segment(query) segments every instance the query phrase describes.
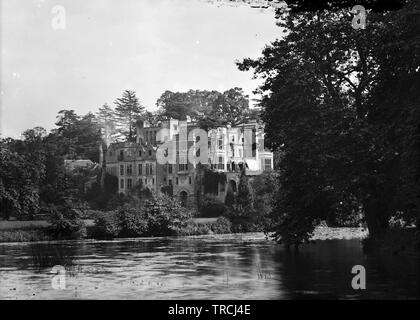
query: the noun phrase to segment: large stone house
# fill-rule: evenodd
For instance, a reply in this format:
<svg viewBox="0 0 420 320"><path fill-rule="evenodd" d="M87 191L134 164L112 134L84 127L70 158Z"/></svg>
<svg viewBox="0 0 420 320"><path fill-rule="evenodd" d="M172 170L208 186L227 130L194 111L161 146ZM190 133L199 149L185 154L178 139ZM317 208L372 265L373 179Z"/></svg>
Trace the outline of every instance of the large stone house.
<svg viewBox="0 0 420 320"><path fill-rule="evenodd" d="M170 190L173 195L177 197L188 207L195 207L197 192L204 192L200 185L202 179L199 168L204 168L198 164L180 160L183 154L179 148L184 142L189 150L195 141L185 141L180 137L185 137L194 129L198 128L194 122L184 122L172 119L159 123L158 126L151 126L146 122L138 121L137 126L137 137L135 142L114 143L109 146L106 156L106 164L107 172L118 177L119 192L126 194L135 187L147 188L154 191ZM228 127L213 129L207 132L208 142L208 160L205 166L215 172L224 173L226 177L225 182L219 184L213 194L217 198L223 202L229 188L236 193L241 168L244 168L247 175L258 175L264 171L273 169L273 153L264 149L264 127L256 122L251 122L234 127ZM176 162L171 164L160 164L157 158L158 148L168 141L175 141L176 151ZM182 129L187 131L182 135Z"/></svg>

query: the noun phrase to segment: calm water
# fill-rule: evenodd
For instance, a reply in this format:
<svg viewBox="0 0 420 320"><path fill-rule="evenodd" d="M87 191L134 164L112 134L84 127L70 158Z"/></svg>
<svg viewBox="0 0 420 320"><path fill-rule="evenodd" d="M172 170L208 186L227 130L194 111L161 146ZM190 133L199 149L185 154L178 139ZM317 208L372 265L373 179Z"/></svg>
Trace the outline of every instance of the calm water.
<svg viewBox="0 0 420 320"><path fill-rule="evenodd" d="M373 299L388 298L411 299L420 297L419 276L419 257L413 256L367 254L363 252L360 240L326 240L303 246L298 252L289 252L259 234L167 239L144 239L112 241L69 242L52 244L0 244L0 299L261 299L330 298L349 299L362 298ZM357 292L351 288L351 267L356 264L365 266L367 273L367 290ZM57 264L66 265L66 290L54 290L51 285L51 267Z"/></svg>

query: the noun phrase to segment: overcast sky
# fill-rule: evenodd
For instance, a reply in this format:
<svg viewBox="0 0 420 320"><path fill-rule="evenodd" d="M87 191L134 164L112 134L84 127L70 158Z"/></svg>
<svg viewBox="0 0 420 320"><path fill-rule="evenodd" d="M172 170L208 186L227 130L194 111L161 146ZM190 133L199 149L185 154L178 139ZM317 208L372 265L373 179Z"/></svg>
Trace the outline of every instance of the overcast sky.
<svg viewBox="0 0 420 320"><path fill-rule="evenodd" d="M135 90L143 105L150 110L154 110L157 98L166 90L183 91L194 89L223 91L233 87L242 87L249 96L259 83L252 79L252 74L239 71L233 62L237 59L259 56L263 46L281 35L280 28L275 26L274 11L255 9L248 6L231 7L224 5L220 6L199 0L0 0L1 6L1 126L2 136L18 137L24 130L36 126L42 126L49 130L54 127L55 118L59 109L70 108L81 114L96 110L105 102L111 104L126 89ZM56 15L51 11L55 5L62 5L66 12L66 29L53 29L52 21Z"/></svg>

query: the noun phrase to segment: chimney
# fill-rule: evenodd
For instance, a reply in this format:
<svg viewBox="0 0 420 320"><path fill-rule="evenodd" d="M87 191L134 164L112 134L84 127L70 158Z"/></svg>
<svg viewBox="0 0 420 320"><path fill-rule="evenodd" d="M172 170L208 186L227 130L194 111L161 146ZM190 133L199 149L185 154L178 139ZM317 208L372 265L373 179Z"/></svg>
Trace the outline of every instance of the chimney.
<svg viewBox="0 0 420 320"><path fill-rule="evenodd" d="M144 131L143 133L144 124L142 120L138 120L136 123L136 142L139 143L143 142L144 140Z"/></svg>

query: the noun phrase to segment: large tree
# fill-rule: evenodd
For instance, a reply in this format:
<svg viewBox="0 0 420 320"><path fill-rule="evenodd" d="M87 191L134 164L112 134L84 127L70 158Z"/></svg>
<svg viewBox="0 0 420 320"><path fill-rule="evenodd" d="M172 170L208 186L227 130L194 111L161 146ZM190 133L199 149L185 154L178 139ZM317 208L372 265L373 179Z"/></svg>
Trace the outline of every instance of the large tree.
<svg viewBox="0 0 420 320"><path fill-rule="evenodd" d="M243 70L254 69L255 75L264 78L264 83L259 90L262 95L263 118L266 123L267 140L272 149L281 153L280 166L281 171L280 180L281 189L277 197L276 206L273 217L277 239L290 243L298 243L309 238L316 222L336 213L342 206L362 208L371 234L380 234L387 228L389 217L398 211L395 205L398 195L396 182L402 179L397 170L400 154L395 149L398 143L389 136L396 132L389 124L397 124L396 119L409 119L398 108L399 98L395 97L391 104L394 114L388 113L386 121L383 117L379 88L385 83L387 75L401 85L400 76L412 72L411 78L418 76L419 56L407 54L418 51L418 25L418 11L413 2L412 6L396 12L369 13L367 29L352 29L350 9L335 8L329 10L301 11L293 12L287 7L277 10L278 25L284 30L284 37L275 41L265 48L261 57L255 60L246 59L238 66ZM403 22L409 18L408 11L416 16L410 24ZM407 99L412 107L414 90L407 89L411 98ZM397 65L405 68L391 67L393 60L401 60ZM399 139L404 138L405 132L397 131Z"/></svg>
<svg viewBox="0 0 420 320"><path fill-rule="evenodd" d="M252 119L258 119L259 113L254 109L250 109L248 96L244 94L243 89L235 87L224 92L201 90L190 90L186 92L177 92L165 91L158 100L157 103L161 117L180 119L182 120L190 117L193 121L197 121L200 127L207 129L229 125L234 126Z"/></svg>
<svg viewBox="0 0 420 320"><path fill-rule="evenodd" d="M121 134L125 137L127 141L133 141L135 137L136 122L142 114L144 107L140 104L139 100L136 95L135 91L125 90L123 93L121 98L116 99L115 103L115 114L119 129Z"/></svg>

